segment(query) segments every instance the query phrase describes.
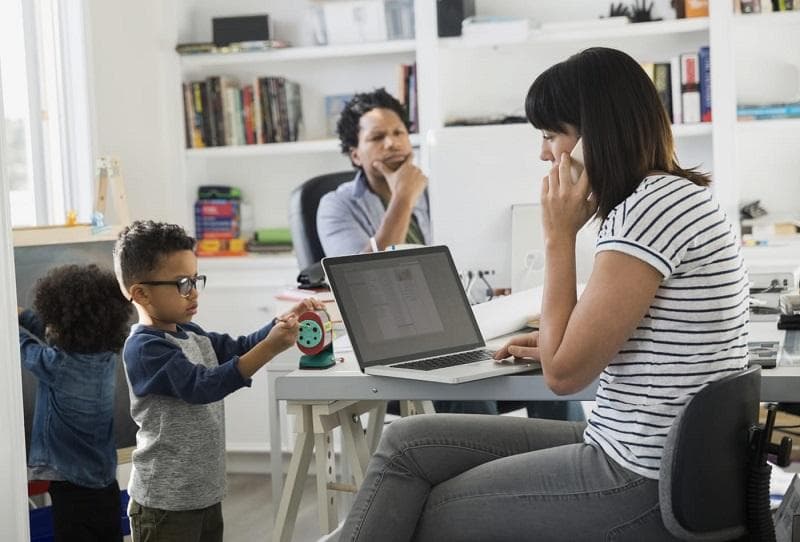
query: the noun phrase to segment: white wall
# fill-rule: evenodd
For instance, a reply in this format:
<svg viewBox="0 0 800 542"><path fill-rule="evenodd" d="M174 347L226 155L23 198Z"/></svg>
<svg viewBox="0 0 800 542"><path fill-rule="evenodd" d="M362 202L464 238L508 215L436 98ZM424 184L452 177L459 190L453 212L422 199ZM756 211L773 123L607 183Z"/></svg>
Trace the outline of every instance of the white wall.
<svg viewBox="0 0 800 542"><path fill-rule="evenodd" d="M188 208L182 182L180 157L183 141L177 140L175 127L181 122L180 109L165 98L165 89L179 69L174 47L177 42L176 8L173 3L150 0L131 2L120 0L88 0L88 45L90 52L90 77L94 100L96 155L112 154L120 158L132 219L148 218L186 223ZM180 100L180 86L167 96Z"/></svg>
<svg viewBox="0 0 800 542"><path fill-rule="evenodd" d="M25 452L19 348L17 339L16 294L8 194L9 189L3 168L4 140L5 135L2 92L0 87L0 278L0 328L6 331L0 335L0 412L0 492L0 540L21 541L29 539L28 524Z"/></svg>

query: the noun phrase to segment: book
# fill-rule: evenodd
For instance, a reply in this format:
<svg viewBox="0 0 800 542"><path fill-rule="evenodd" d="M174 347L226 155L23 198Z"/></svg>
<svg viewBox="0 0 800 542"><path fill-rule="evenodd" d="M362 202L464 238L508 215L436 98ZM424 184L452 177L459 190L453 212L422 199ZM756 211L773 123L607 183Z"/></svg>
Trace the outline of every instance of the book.
<svg viewBox="0 0 800 542"><path fill-rule="evenodd" d="M698 52L700 92L700 114L702 122L712 122L711 91L711 82L710 49L707 45L700 48Z"/></svg>
<svg viewBox="0 0 800 542"><path fill-rule="evenodd" d="M287 100L287 112L289 123L289 131L290 141L298 141L301 137L301 133L303 129L302 96L300 84L296 82L287 80L286 84Z"/></svg>
<svg viewBox="0 0 800 542"><path fill-rule="evenodd" d="M231 201L199 201L195 203L195 215L214 217L229 217L238 216L239 212L239 203Z"/></svg>
<svg viewBox="0 0 800 542"><path fill-rule="evenodd" d="M697 123L701 121L701 111L699 69L698 53L684 53L680 55L681 71L681 85L682 117L683 123Z"/></svg>
<svg viewBox="0 0 800 542"><path fill-rule="evenodd" d="M196 138L201 136L196 130L195 123L195 114L193 104L192 88L191 84L183 83L182 87L184 103L184 127L186 146L188 148L192 148L196 146Z"/></svg>
<svg viewBox="0 0 800 542"><path fill-rule="evenodd" d="M764 106L748 106L746 105L737 107L737 117L741 120L761 120L785 118L795 118L800 117L800 102L797 103L779 104Z"/></svg>
<svg viewBox="0 0 800 542"><path fill-rule="evenodd" d="M218 76L212 76L207 78L207 82L209 97L209 105L213 113L214 131L214 142L215 146L221 146L225 145L225 126L222 90L223 87L222 78Z"/></svg>
<svg viewBox="0 0 800 542"><path fill-rule="evenodd" d="M672 101L671 76L671 64L663 62L654 64L653 71L653 75L654 85L661 101L670 120L673 120Z"/></svg>
<svg viewBox="0 0 800 542"><path fill-rule="evenodd" d="M683 122L682 109L681 79L681 65L679 56L674 56L670 62L671 88L672 122L674 124L680 124Z"/></svg>
<svg viewBox="0 0 800 542"><path fill-rule="evenodd" d="M200 83L197 81L190 83L192 92L192 105L194 114L193 147L198 148L207 147L204 132L203 120L204 122L203 106L202 91Z"/></svg>

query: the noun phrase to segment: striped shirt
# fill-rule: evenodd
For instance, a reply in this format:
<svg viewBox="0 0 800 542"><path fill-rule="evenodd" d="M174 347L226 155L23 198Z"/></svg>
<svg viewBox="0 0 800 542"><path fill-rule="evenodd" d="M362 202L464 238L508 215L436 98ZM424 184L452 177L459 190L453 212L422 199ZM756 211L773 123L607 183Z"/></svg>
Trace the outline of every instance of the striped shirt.
<svg viewBox="0 0 800 542"><path fill-rule="evenodd" d="M730 223L709 190L683 178L672 176L651 176L644 179L634 193L612 210L601 226L598 236L596 252L611 250L631 255L653 266L664 278L647 313L634 332L600 375L595 408L589 418L584 438L587 443L598 445L619 464L647 478L658 479L664 443L673 420L687 402L705 385L747 365L748 305L748 280L738 245Z"/></svg>

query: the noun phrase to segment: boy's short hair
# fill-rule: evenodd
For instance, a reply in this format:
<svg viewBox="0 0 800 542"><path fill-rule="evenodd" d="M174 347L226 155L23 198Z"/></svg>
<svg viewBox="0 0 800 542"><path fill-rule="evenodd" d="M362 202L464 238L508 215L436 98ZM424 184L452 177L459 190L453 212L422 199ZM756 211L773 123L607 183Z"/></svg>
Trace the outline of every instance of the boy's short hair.
<svg viewBox="0 0 800 542"><path fill-rule="evenodd" d="M47 336L51 343L68 352L81 353L95 353L119 350L125 342L133 307L120 291L114 273L93 264L89 265L67 265L54 268L36 283L34 309L47 328Z"/></svg>
<svg viewBox="0 0 800 542"><path fill-rule="evenodd" d="M383 88L379 88L369 92L355 94L344 107L337 122L337 132L340 142L341 153L349 155L351 148L358 146L359 122L362 116L372 110L378 108L386 109L396 112L408 130L410 126L405 106Z"/></svg>
<svg viewBox="0 0 800 542"><path fill-rule="evenodd" d="M125 291L129 290L131 286L148 278L149 274L156 270L163 258L175 252L186 250L195 250L195 239L187 234L180 225L149 221L135 221L120 232L114 250L114 264L117 278Z"/></svg>

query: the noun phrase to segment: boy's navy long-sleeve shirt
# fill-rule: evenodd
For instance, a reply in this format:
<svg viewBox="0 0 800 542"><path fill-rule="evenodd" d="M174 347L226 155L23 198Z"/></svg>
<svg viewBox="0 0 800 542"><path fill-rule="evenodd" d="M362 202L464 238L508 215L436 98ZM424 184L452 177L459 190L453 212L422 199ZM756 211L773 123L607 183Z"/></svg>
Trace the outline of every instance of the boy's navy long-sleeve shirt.
<svg viewBox="0 0 800 542"><path fill-rule="evenodd" d="M137 447L133 454L133 468L128 493L141 505L168 510L184 510L204 508L221 501L225 493L225 468L224 397L242 387L250 385L251 381L242 377L238 369L239 357L265 338L272 327L272 323L250 335L237 338L205 331L195 323L179 324L175 333L135 324L122 351L131 395L131 414L138 426Z"/></svg>

